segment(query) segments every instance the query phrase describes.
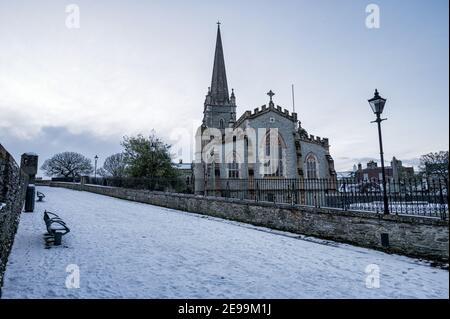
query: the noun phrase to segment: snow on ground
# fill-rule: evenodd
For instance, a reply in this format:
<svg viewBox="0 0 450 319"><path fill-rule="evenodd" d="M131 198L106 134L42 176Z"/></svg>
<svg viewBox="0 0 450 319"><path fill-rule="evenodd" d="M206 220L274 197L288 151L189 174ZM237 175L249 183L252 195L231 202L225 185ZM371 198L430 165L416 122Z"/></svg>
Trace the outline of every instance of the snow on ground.
<svg viewBox="0 0 450 319"><path fill-rule="evenodd" d="M3 290L3 298L449 298L449 271L432 267L418 260L357 247L309 238L259 227L127 201L89 193L56 188L38 187L46 196L44 203L37 202L35 213L22 213L20 225L7 266ZM44 209L57 213L64 219L72 231L63 238L63 246L45 249L42 236L45 231L43 216ZM66 289L66 267L70 264L78 265L80 272L80 288ZM371 264L378 265L380 272L380 288L366 288L366 267Z"/></svg>

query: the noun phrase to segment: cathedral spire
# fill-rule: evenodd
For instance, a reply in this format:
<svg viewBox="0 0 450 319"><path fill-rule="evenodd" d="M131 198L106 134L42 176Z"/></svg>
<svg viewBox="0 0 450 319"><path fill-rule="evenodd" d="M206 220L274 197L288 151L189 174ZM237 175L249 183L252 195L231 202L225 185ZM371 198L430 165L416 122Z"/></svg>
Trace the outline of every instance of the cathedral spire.
<svg viewBox="0 0 450 319"><path fill-rule="evenodd" d="M211 96L213 103L218 104L229 103L229 97L227 81L225 66L223 50L221 37L220 26L220 22L218 22L217 38L216 43L214 63L212 79L211 88Z"/></svg>

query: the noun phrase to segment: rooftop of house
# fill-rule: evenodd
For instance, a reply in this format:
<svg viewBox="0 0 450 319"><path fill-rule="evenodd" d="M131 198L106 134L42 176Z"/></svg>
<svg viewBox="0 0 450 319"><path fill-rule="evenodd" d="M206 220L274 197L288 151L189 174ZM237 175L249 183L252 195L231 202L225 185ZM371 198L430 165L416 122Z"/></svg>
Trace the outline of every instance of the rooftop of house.
<svg viewBox="0 0 450 319"><path fill-rule="evenodd" d="M177 163L173 163L173 165L176 169L183 170L188 170L192 169L192 167L191 163L183 163L183 161L181 160Z"/></svg>

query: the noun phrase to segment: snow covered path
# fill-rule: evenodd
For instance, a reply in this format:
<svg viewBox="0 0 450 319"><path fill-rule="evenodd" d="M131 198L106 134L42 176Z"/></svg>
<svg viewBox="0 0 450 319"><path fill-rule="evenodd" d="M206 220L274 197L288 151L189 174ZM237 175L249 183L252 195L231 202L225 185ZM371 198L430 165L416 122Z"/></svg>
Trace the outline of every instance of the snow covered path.
<svg viewBox="0 0 450 319"><path fill-rule="evenodd" d="M449 298L449 271L431 267L414 259L311 238L300 239L297 235L252 226L88 193L56 188L38 187L46 195L45 202L36 204L35 214L23 213L7 268L3 290L3 298L412 298ZM42 213L45 209L58 213L72 230L63 240L63 246L45 249L42 236L45 231ZM65 285L67 273L65 268L70 264L77 264L80 270L80 289L68 289ZM370 289L366 287L366 267L371 264L378 264L380 272L380 289Z"/></svg>

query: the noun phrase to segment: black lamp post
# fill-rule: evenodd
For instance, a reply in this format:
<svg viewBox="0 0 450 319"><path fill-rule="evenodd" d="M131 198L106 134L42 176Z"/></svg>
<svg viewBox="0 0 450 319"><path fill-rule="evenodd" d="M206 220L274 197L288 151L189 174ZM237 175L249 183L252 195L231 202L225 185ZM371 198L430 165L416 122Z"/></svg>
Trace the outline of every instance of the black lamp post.
<svg viewBox="0 0 450 319"><path fill-rule="evenodd" d="M389 209L387 193L386 184L386 177L384 163L384 156L382 140L381 126L381 122L385 120L380 117L382 113L387 99L382 98L379 94L377 89L375 89L374 97L368 101L373 111L376 115L376 120L370 123L377 123L378 127L379 142L381 162L382 174L383 192L384 214L389 214Z"/></svg>
<svg viewBox="0 0 450 319"><path fill-rule="evenodd" d="M150 173L152 180L155 174L156 169L155 156L156 148L156 144L155 142L151 142L150 144L151 154L151 171Z"/></svg>
<svg viewBox="0 0 450 319"><path fill-rule="evenodd" d="M94 158L95 160L94 175L95 183L96 183L97 167L98 156L96 154Z"/></svg>

